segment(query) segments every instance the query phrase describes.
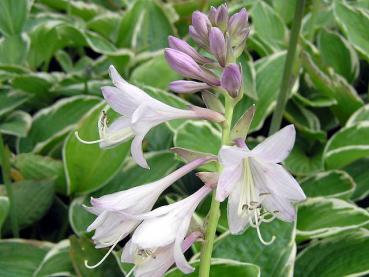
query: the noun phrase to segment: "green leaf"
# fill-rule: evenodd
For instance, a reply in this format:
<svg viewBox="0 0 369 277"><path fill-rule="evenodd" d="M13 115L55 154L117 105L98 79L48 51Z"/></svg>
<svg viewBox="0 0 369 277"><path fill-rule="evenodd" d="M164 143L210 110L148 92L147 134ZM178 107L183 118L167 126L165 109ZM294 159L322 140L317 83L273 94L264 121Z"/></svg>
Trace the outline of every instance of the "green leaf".
<svg viewBox="0 0 369 277"><path fill-rule="evenodd" d="M369 230L360 229L359 230L351 231L344 234L323 240L315 243L301 252L298 257L295 268L295 275L301 277L322 276L326 277L347 276L365 276L369 271L369 259L367 250L369 247Z"/></svg>
<svg viewBox="0 0 369 277"><path fill-rule="evenodd" d="M1 235L2 226L4 222L7 217L9 209L9 201L8 197L4 196L0 196L0 233Z"/></svg>
<svg viewBox="0 0 369 277"><path fill-rule="evenodd" d="M116 13L105 13L95 17L91 20L87 22L86 27L87 28L99 34L104 37L104 38L109 40L114 41L119 27L119 25L121 18L120 14Z"/></svg>
<svg viewBox="0 0 369 277"><path fill-rule="evenodd" d="M39 179L51 178L55 179L55 190L59 193L66 194L66 182L65 178L63 165L62 161L51 158L46 156L42 156L30 153L26 153L17 155L14 160L14 165L20 172L23 178L28 179L41 180Z"/></svg>
<svg viewBox="0 0 369 277"><path fill-rule="evenodd" d="M369 121L369 104L367 104L359 109L354 113L352 114L346 123L346 126L349 127L354 125L359 122L368 121Z"/></svg>
<svg viewBox="0 0 369 277"><path fill-rule="evenodd" d="M135 68L130 77L130 81L163 89L167 89L169 83L180 78L180 76L172 70L166 61L163 54L157 56L142 64Z"/></svg>
<svg viewBox="0 0 369 277"><path fill-rule="evenodd" d="M286 47L287 39L287 29L279 15L267 4L264 2L258 1L253 7L250 12L252 19L252 25L255 30L255 34L266 44L273 48L273 52L287 48Z"/></svg>
<svg viewBox="0 0 369 277"><path fill-rule="evenodd" d="M89 206L89 197L84 196L86 197L79 197L74 199L71 203L69 207L69 213L68 211L69 217L69 222L75 234L79 235L77 236L82 236L87 233L87 228L96 218L96 216L91 213L90 213L81 205L85 205Z"/></svg>
<svg viewBox="0 0 369 277"><path fill-rule="evenodd" d="M4 240L0 241L0 276L13 277L28 277L32 276L47 253L51 245L41 242L35 241L29 240L31 241L16 239L18 240Z"/></svg>
<svg viewBox="0 0 369 277"><path fill-rule="evenodd" d="M205 121L188 121L177 129L174 135L174 146L194 150L200 152L213 154L217 155L221 146L221 134L219 130L212 126L209 122Z"/></svg>
<svg viewBox="0 0 369 277"><path fill-rule="evenodd" d="M369 213L365 210L355 205L340 199L318 197L316 198L311 198L302 203L298 206L297 237L298 240L302 240L325 237L347 230L359 227L369 223Z"/></svg>
<svg viewBox="0 0 369 277"><path fill-rule="evenodd" d="M73 276L74 272L70 256L69 255L69 240L64 240L53 246L43 259L31 277L38 277L59 276Z"/></svg>
<svg viewBox="0 0 369 277"><path fill-rule="evenodd" d="M369 167L369 159L365 158L366 159L360 159L352 163L344 168L344 169L354 180L356 184L356 187L351 198L355 201L361 200L368 196L369 194L369 171L367 170Z"/></svg>
<svg viewBox="0 0 369 277"><path fill-rule="evenodd" d="M249 227L243 234L238 236L228 235L223 238L220 238L216 243L214 249L214 257L225 258L258 265L260 268L261 276L291 276L293 270L293 266L296 250L295 239L294 224L290 223L286 223L275 219L272 223L266 224L261 224L260 229L262 235L265 240L270 240L274 234L276 238L272 245L266 246L261 243L254 228Z"/></svg>
<svg viewBox="0 0 369 277"><path fill-rule="evenodd" d="M359 96L356 91L344 78L337 74L333 71L323 72L305 51L302 56L302 64L305 70L308 74L314 87L324 95L328 97L336 99L337 105L332 107L332 110L335 114L341 123L345 123L352 113L354 112L362 106L363 106L363 101Z"/></svg>
<svg viewBox="0 0 369 277"><path fill-rule="evenodd" d="M212 259L211 263L210 272L211 277L235 276L254 277L260 277L260 268L256 265L249 263L244 263L232 260L222 259ZM184 275L180 270L176 269L168 272L164 277L181 277ZM185 276L193 277L199 276L199 266L200 262L197 261L190 264L195 267L195 271Z"/></svg>
<svg viewBox="0 0 369 277"><path fill-rule="evenodd" d="M323 172L307 177L300 181L300 184L307 197L312 197L323 196L329 198L334 198L349 199L356 186L355 182L351 176L344 171L338 170L329 171Z"/></svg>
<svg viewBox="0 0 369 277"><path fill-rule="evenodd" d="M58 141L66 136L75 126L79 119L95 105L100 102L100 98L89 96L81 96L83 95L61 99L49 107L38 111L34 116L33 119L32 127L27 137L19 140L18 145L18 152L25 152L44 153Z"/></svg>
<svg viewBox="0 0 369 277"><path fill-rule="evenodd" d="M0 132L4 134L13 135L19 137L23 137L27 136L29 130L30 130L32 122L32 118L28 113L21 111L16 111L6 116L2 122L0 124Z"/></svg>
<svg viewBox="0 0 369 277"><path fill-rule="evenodd" d="M348 39L359 53L369 62L369 34L367 31L369 28L369 16L366 10L358 8L350 7L344 2L338 2L334 4L334 13L336 20L338 24L346 35Z"/></svg>
<svg viewBox="0 0 369 277"><path fill-rule="evenodd" d="M86 260L89 265L93 265L100 261L103 257L106 251L101 249L95 249L93 243L88 239L84 237L78 238L75 236L70 236L70 255L72 259L73 266L78 276L100 277L112 277L121 276L121 272L117 263L117 261L113 255L109 256L100 267L99 270L93 269L88 269L84 264Z"/></svg>
<svg viewBox="0 0 369 277"><path fill-rule="evenodd" d="M286 23L290 23L293 19L295 13L296 1L292 0L276 0L272 2L274 9L280 16L284 21Z"/></svg>
<svg viewBox="0 0 369 277"><path fill-rule="evenodd" d="M167 175L177 168L180 163L175 157L173 153L165 151L158 152L151 152L145 155L146 158L150 166L150 170L143 169L131 160L126 163L118 174L105 186L101 189L94 193L94 196L100 196L124 190L131 188L135 186L146 184L157 180Z"/></svg>
<svg viewBox="0 0 369 277"><path fill-rule="evenodd" d="M322 61L325 65L333 68L335 72L345 77L348 82L351 83L357 78L359 71L359 59L356 52L348 42L339 34L335 32L326 30L322 30L319 34L318 39L318 47L321 55Z"/></svg>
<svg viewBox="0 0 369 277"><path fill-rule="evenodd" d="M326 168L330 169L337 168L341 168L361 158L367 157L369 154L369 121L364 121L355 124L351 126L342 128L331 137L325 147L324 151L323 158Z"/></svg>
<svg viewBox="0 0 369 277"><path fill-rule="evenodd" d="M65 141L63 149L63 158L67 179L68 188L67 193L72 194L86 193L94 191L106 184L118 172L129 152L129 142L123 143L111 149L101 149L98 144L84 144L77 140L74 133L71 133ZM80 122L77 127L80 137L86 140L94 140L98 139L98 131L97 124L102 110L105 104L100 104L88 113ZM107 115L111 119L111 110Z"/></svg>
<svg viewBox="0 0 369 277"><path fill-rule="evenodd" d="M16 212L17 222L20 229L27 227L39 220L44 216L50 207L54 199L54 183L50 180L26 180L23 181L12 183L13 188L14 200L16 208ZM3 226L5 232L10 232L10 223ZM0 195L5 195L5 189L0 187Z"/></svg>
<svg viewBox="0 0 369 277"><path fill-rule="evenodd" d="M7 92L1 92L0 95L0 116L12 111L27 101L30 97L29 95L22 92L14 91L11 91Z"/></svg>
<svg viewBox="0 0 369 277"><path fill-rule="evenodd" d="M4 36L8 36L21 33L23 29L24 24L27 18L31 2L27 0L19 0L15 1L11 0L2 0L0 3L0 32L2 32Z"/></svg>
<svg viewBox="0 0 369 277"><path fill-rule="evenodd" d="M20 65L24 64L29 48L30 42L28 37L24 34L20 34L18 35L14 35L7 37L0 38L0 63L5 64Z"/></svg>
<svg viewBox="0 0 369 277"><path fill-rule="evenodd" d="M120 47L131 48L138 52L145 51L155 51L167 47L167 37L174 33L174 28L167 16L164 10L159 2L151 0L139 0L134 2L134 3L127 12L122 19L119 30L117 41L117 45Z"/></svg>
<svg viewBox="0 0 369 277"><path fill-rule="evenodd" d="M258 98L256 90L256 74L253 61L248 61L245 54L244 54L239 57L238 61L241 64L243 73L244 80L243 85L244 83L244 93L249 97L255 100L259 99Z"/></svg>

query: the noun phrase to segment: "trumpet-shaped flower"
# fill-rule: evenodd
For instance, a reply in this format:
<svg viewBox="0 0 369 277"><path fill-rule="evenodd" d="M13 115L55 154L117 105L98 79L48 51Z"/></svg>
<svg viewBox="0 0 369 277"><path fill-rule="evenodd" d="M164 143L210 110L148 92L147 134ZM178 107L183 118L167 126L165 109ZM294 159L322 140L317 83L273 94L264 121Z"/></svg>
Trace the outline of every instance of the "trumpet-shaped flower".
<svg viewBox="0 0 369 277"><path fill-rule="evenodd" d="M153 253L158 249L167 247L172 248L174 260L178 268L185 273L193 272L193 268L188 264L183 254L182 245L188 230L193 213L198 205L208 194L212 189L205 185L190 196L182 200L172 204L158 208L150 212L143 216L144 220L136 229L132 236L132 245L137 248L146 253Z"/></svg>
<svg viewBox="0 0 369 277"><path fill-rule="evenodd" d="M91 198L92 207L85 207L90 212L98 216L94 222L88 227L87 231L95 230L95 234L92 238L95 243L97 248L112 246L113 249L116 244L134 230L142 220L134 216L149 212L157 200L161 193L176 181L199 166L209 161L214 160L214 157L204 157L192 161L165 177L152 183L136 187L123 191L114 193L97 198Z"/></svg>
<svg viewBox="0 0 369 277"><path fill-rule="evenodd" d="M143 155L142 146L143 139L150 129L162 123L176 119L205 119L220 122L224 120L223 115L207 109L191 106L188 110L178 109L163 103L153 98L137 87L126 82L119 74L113 66L110 66L109 71L110 76L115 87L106 86L102 88L102 92L105 99L112 109L122 115L109 126L108 126L105 112L103 112L98 124L99 129L100 139L95 141L86 141L80 138L76 131L76 136L81 142L89 144L96 143L100 143L100 147L107 148L126 141L133 137L134 138L131 145L131 154L136 163L145 168L149 167Z"/></svg>
<svg viewBox="0 0 369 277"><path fill-rule="evenodd" d="M159 277L163 276L168 269L175 263L173 249L175 248L173 243L169 245L162 247L157 248L153 250L147 250L141 249L130 240L125 246L122 253L122 262L135 264L130 273L125 276L129 276L131 272L134 272L135 277ZM193 232L185 238L182 244L181 250L183 253L186 252L195 241L203 235L199 232Z"/></svg>
<svg viewBox="0 0 369 277"><path fill-rule="evenodd" d="M294 144L295 138L295 130L293 125L289 125L265 140L250 151L247 147L243 140L238 142L238 146L223 147L219 154L219 160L223 168L219 178L216 195L217 201L222 201L229 196L228 203L228 221L231 234L238 234L244 231L249 225L256 228L260 239L263 243L267 244L272 243L263 241L260 233L259 226L262 222L270 222L276 217L284 221L295 221L296 213L293 203L302 201L306 198L304 193L297 182L279 163L283 161L289 154Z"/></svg>

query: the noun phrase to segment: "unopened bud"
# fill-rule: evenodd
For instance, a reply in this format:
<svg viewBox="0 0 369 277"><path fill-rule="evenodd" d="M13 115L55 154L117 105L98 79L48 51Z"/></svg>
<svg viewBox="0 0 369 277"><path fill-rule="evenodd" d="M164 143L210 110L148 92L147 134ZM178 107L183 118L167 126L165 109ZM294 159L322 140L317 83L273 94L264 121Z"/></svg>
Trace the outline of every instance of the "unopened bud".
<svg viewBox="0 0 369 277"><path fill-rule="evenodd" d="M181 80L177 80L179 81L174 81L169 84L169 89L177 93L193 93L207 89L211 88L209 87L212 87L205 83L200 82Z"/></svg>
<svg viewBox="0 0 369 277"><path fill-rule="evenodd" d="M211 62L210 60L200 55L193 47L183 40L177 38L173 36L169 36L168 38L168 42L171 49L172 48L182 52L188 55L193 58L196 62L201 63L207 63Z"/></svg>
<svg viewBox="0 0 369 277"><path fill-rule="evenodd" d="M243 8L241 11L231 16L229 20L228 27L228 31L230 35L232 42L232 46L234 46L238 45L243 41L245 40L249 33L248 15L247 10Z"/></svg>
<svg viewBox="0 0 369 277"><path fill-rule="evenodd" d="M243 85L243 78L241 68L239 65L235 64L229 64L224 70L221 77L221 86L228 92L231 97L235 98L239 96L241 89Z"/></svg>
<svg viewBox="0 0 369 277"><path fill-rule="evenodd" d="M215 27L210 28L209 37L209 47L211 52L215 57L218 61L220 65L224 67L226 63L227 51L226 41L222 32L219 28Z"/></svg>
<svg viewBox="0 0 369 277"><path fill-rule="evenodd" d="M208 37L209 28L211 27L211 23L207 15L199 11L195 11L192 16L192 25L197 34L204 40L207 41Z"/></svg>

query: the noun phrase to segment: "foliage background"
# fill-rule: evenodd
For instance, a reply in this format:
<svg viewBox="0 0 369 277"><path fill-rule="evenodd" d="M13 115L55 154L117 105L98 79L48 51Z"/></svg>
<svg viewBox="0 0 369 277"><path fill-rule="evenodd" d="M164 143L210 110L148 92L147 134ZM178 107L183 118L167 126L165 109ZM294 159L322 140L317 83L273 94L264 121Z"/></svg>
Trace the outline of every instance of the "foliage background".
<svg viewBox="0 0 369 277"><path fill-rule="evenodd" d="M216 154L220 145L219 130L211 123L175 121L158 127L151 131L145 142L150 172L140 168L129 160L129 141L111 150L102 151L95 145L83 145L76 141L72 131L78 129L83 138L97 139L96 121L104 104L99 87L111 84L107 74L108 65L114 64L124 77L160 100L182 108L189 102L202 106L199 95L178 96L166 90L169 82L180 78L164 61L162 49L167 47L167 35L186 37L191 14L194 10L220 4L220 1L208 1L101 0L79 1L55 0L0 0L0 131L11 150L11 177L21 238L12 238L9 220L9 202L4 186L0 184L0 276L33 277L50 276L123 276L128 268L119 263L119 249L98 269L91 271L82 265L86 259L91 263L98 261L107 250L95 250L85 229L93 219L80 205L90 198L125 189L161 178L179 166L182 162L166 149L172 146L179 146ZM294 76L291 80L293 91L284 114L285 123L294 123L298 131L297 142L285 165L300 181L308 199L299 206L297 224L288 224L277 220L260 228L267 240L274 234L278 239L270 246L261 245L254 230L250 229L240 236L230 236L227 231L226 214L224 204L214 251L213 276L341 276L353 274L362 276L369 272L369 112L368 97L369 63L369 3L365 0L309 0L306 7ZM280 85L288 40L296 0L245 0L228 2L231 12L246 6L251 15L251 34L247 44L247 51L240 58L244 71L246 95L236 109L234 121L254 102L257 110L248 144L260 140L266 135ZM184 197L201 185L193 173L179 180L160 200L160 205ZM209 203L205 201L194 220L201 228ZM197 265L199 245L195 245L189 257ZM167 276L183 276L175 270Z"/></svg>

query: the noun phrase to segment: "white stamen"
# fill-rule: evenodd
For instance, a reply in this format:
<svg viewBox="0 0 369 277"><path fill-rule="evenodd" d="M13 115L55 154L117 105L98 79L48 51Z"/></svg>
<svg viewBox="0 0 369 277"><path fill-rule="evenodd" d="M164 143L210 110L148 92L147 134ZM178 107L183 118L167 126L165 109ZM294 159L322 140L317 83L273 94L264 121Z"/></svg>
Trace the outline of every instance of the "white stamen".
<svg viewBox="0 0 369 277"><path fill-rule="evenodd" d="M80 141L81 143L88 144L94 144L99 143L105 140L105 139L102 138L102 139L91 141L87 141L83 139L79 136L78 131L75 131L75 136L79 142Z"/></svg>
<svg viewBox="0 0 369 277"><path fill-rule="evenodd" d="M259 226L261 222L259 224L258 220L258 216L256 210L254 214L255 218L255 222L257 227L256 228L258 236L261 242L265 245L269 245L273 243L276 237L275 238L274 234L270 241L265 241L262 237Z"/></svg>

